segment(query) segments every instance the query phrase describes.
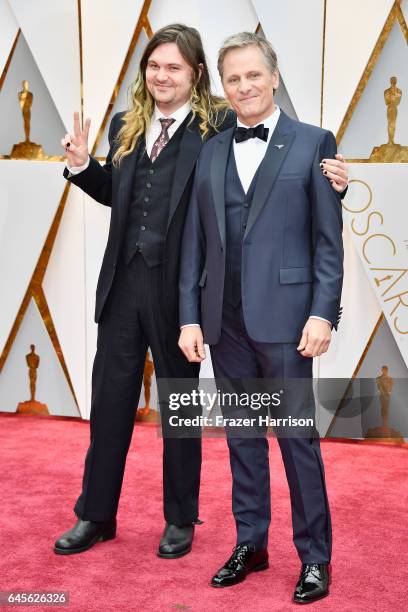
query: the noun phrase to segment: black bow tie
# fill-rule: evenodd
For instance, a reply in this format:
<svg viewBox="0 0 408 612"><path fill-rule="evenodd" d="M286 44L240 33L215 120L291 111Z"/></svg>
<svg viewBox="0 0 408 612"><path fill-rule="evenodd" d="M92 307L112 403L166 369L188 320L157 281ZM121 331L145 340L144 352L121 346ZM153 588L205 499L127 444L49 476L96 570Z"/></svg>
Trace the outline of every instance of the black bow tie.
<svg viewBox="0 0 408 612"><path fill-rule="evenodd" d="M260 124L250 128L238 127L235 129L234 136L236 142L238 143L242 142L251 138L259 138L266 142L267 140L269 129L264 127L264 124Z"/></svg>

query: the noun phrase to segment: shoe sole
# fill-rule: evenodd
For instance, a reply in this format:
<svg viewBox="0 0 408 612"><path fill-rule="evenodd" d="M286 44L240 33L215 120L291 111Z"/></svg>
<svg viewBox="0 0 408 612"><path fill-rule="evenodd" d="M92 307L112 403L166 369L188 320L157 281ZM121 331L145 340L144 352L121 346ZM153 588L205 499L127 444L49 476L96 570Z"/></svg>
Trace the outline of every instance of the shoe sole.
<svg viewBox="0 0 408 612"><path fill-rule="evenodd" d="M224 588L234 586L244 581L249 574L253 572L263 571L269 568L269 562L267 562L253 567L250 571L241 578L238 580L232 583L220 584L215 584L211 582L210 585L215 588Z"/></svg>
<svg viewBox="0 0 408 612"><path fill-rule="evenodd" d="M297 604L302 604L300 605L306 604L310 604L322 599L328 596L329 594L329 592L326 593L316 598L315 598L307 600L298 600L294 598L293 597L293 602Z"/></svg>
<svg viewBox="0 0 408 612"><path fill-rule="evenodd" d="M186 555L191 552L192 548L192 546L190 546L190 547L182 551L175 553L162 553L158 550L156 553L158 557L168 559L172 559L179 558Z"/></svg>
<svg viewBox="0 0 408 612"><path fill-rule="evenodd" d="M54 547L54 551L56 554L65 555L75 554L79 553L84 552L89 549L97 543L107 541L116 538L116 532L114 533L109 533L98 536L92 540L90 543L85 546L78 548L66 549Z"/></svg>

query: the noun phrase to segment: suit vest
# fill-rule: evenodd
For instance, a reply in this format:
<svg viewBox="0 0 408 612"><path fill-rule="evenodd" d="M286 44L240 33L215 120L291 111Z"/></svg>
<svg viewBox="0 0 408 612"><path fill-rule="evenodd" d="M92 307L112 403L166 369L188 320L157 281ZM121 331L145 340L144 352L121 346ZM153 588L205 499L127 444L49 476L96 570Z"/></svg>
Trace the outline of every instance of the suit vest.
<svg viewBox="0 0 408 612"><path fill-rule="evenodd" d="M190 118L189 114L153 163L146 151L145 139L138 149L133 184L126 223L127 226L123 246L123 255L126 263L129 263L137 252L141 253L147 265L151 267L161 264L163 260L163 252L168 220L170 199L180 144L186 127Z"/></svg>
<svg viewBox="0 0 408 612"><path fill-rule="evenodd" d="M238 174L234 152L233 140L232 140L228 159L225 186L225 211L226 233L226 261L224 291L224 301L234 307L238 306L241 300L241 278L242 256L242 244L258 176L259 172L259 166L246 193L245 192Z"/></svg>

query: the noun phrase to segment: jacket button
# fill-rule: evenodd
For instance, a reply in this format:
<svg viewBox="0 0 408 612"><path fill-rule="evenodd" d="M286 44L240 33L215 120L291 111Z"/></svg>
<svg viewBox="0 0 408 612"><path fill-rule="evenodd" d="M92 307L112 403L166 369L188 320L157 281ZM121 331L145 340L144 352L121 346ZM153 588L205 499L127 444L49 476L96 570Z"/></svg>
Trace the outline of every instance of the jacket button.
<svg viewBox="0 0 408 612"><path fill-rule="evenodd" d="M141 228L142 232L143 231L146 229L144 225L142 225Z"/></svg>
<svg viewBox="0 0 408 612"><path fill-rule="evenodd" d="M146 185L147 188L151 188L152 184L149 182L147 182Z"/></svg>
<svg viewBox="0 0 408 612"><path fill-rule="evenodd" d="M154 170L153 169L149 169L149 174L151 174L151 176L154 172Z"/></svg>

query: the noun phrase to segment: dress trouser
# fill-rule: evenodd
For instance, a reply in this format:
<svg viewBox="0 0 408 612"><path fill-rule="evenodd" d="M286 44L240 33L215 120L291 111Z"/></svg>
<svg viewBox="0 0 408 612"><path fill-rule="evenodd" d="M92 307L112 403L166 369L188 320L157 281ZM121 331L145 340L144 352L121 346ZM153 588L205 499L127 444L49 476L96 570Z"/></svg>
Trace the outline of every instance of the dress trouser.
<svg viewBox="0 0 408 612"><path fill-rule="evenodd" d="M259 378L284 379L290 399L282 408L293 417L314 417L315 408L312 392L304 402L303 381L311 390L312 359L301 356L296 349L296 344L263 343L254 341L249 337L245 328L241 304L236 309L224 304L221 337L217 345L210 347L215 377L219 379L254 379ZM324 470L319 439L315 431L310 435L298 431L287 431L282 436L277 434L290 492L292 514L293 538L299 557L303 563L329 563L331 556L332 539L330 513L326 490ZM266 549L268 541L268 530L271 518L268 443L265 433L239 435L227 429L227 438L233 482L232 503L237 530L237 544L251 543L258 549ZM294 378L294 388L290 387L289 378ZM250 381L259 389L261 382Z"/></svg>
<svg viewBox="0 0 408 612"><path fill-rule="evenodd" d="M165 317L166 306L162 293L162 266L148 267L140 253L136 255L128 265L119 261L114 281L98 327L97 350L92 371L92 392L90 422L90 445L86 455L82 491L74 507L75 514L84 520L105 521L116 516L124 473L126 459L132 435L136 411L140 395L147 348L151 348L157 378L186 378L198 379L199 366L188 362L178 347L179 329L177 320L170 326ZM198 504L201 462L201 439L197 437L185 438L163 437L163 487L164 517L167 522L178 525L187 525L198 518ZM160 405L162 423L167 416L168 406L166 402Z"/></svg>

